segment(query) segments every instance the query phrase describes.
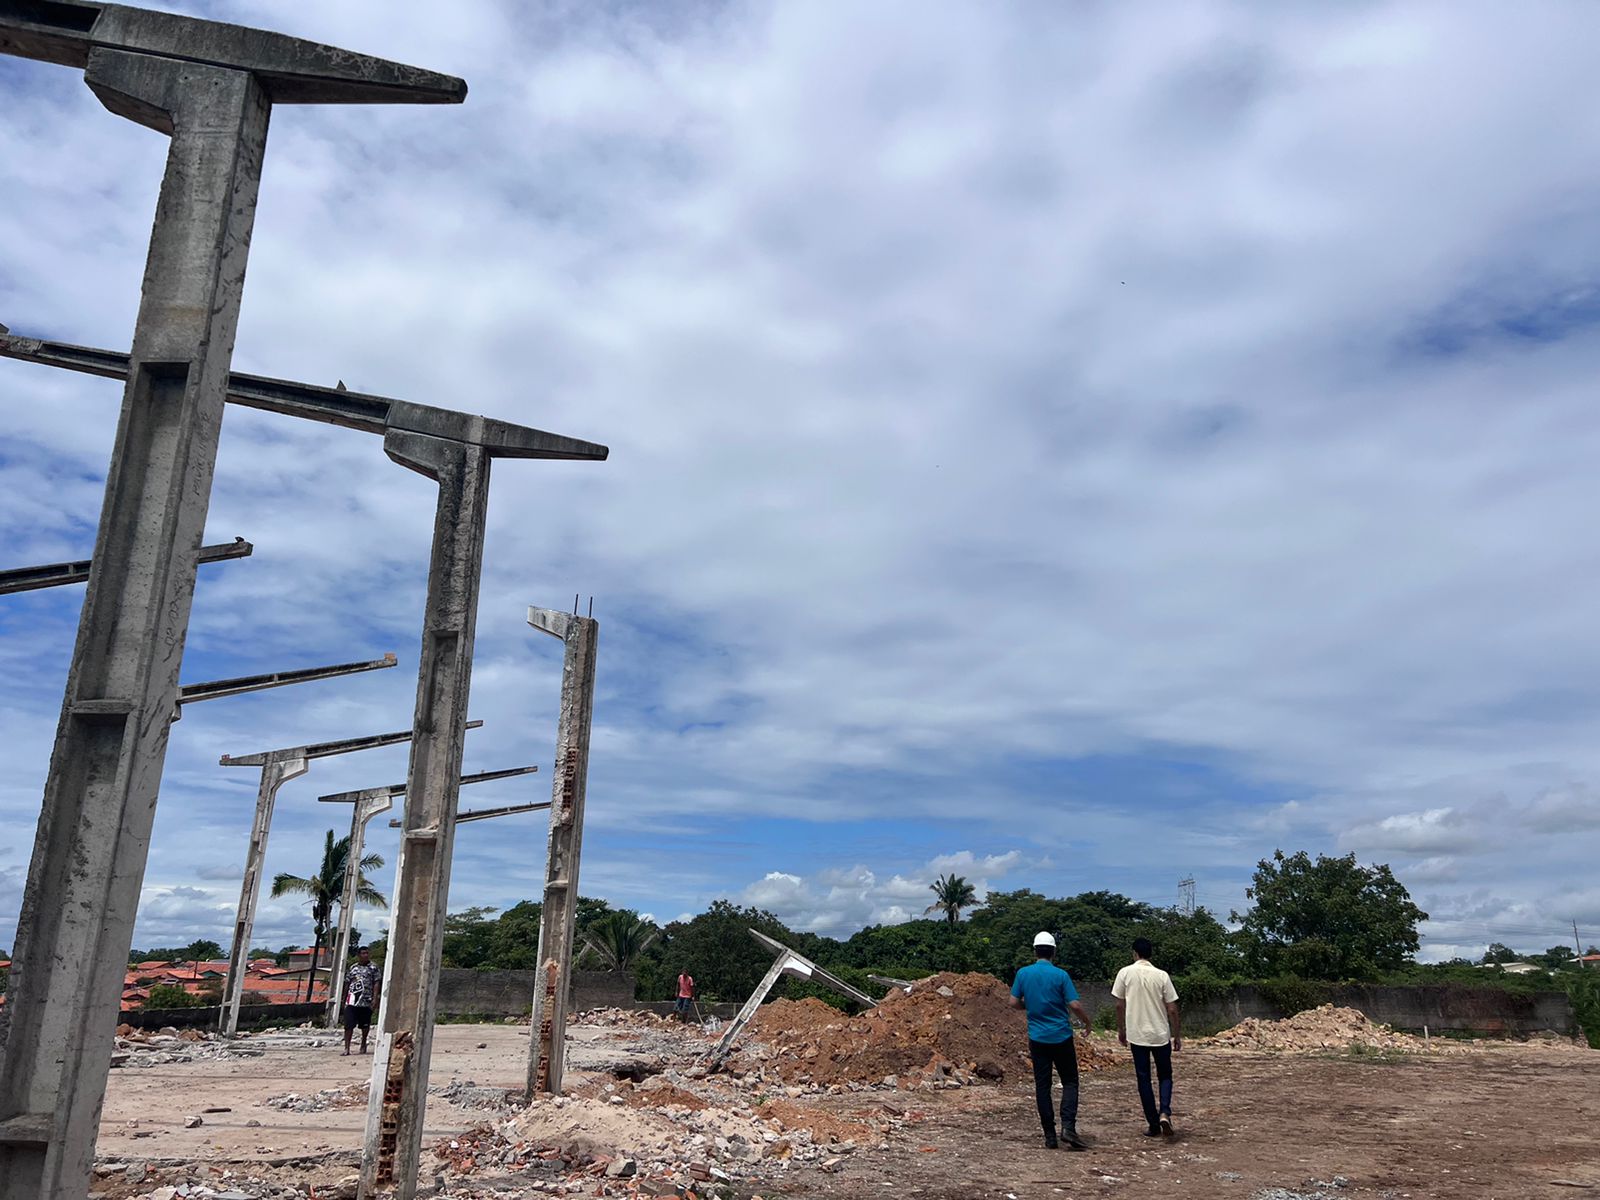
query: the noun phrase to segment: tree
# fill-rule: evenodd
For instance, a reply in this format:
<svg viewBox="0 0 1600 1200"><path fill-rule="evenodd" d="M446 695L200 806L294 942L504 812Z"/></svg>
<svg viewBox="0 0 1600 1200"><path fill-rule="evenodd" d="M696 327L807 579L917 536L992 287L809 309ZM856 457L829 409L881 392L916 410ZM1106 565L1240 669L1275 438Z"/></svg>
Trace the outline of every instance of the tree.
<svg viewBox="0 0 1600 1200"><path fill-rule="evenodd" d="M1495 941L1488 946L1482 961L1485 965L1495 965L1518 961L1520 957L1516 951L1508 946Z"/></svg>
<svg viewBox="0 0 1600 1200"><path fill-rule="evenodd" d="M644 951L660 934L660 929L631 911L614 911L595 921L583 935L584 944L604 961L608 970L627 972Z"/></svg>
<svg viewBox="0 0 1600 1200"><path fill-rule="evenodd" d="M1557 970L1577 965L1575 952L1573 948L1559 945L1550 947L1541 955L1537 956L1537 960L1551 970Z"/></svg>
<svg viewBox="0 0 1600 1200"><path fill-rule="evenodd" d="M314 942L307 991L307 1001L312 997L320 951L332 926L334 907L345 905L344 878L350 846L349 835L336 841L331 828L327 833L320 870L310 878L281 873L275 876L271 891L273 898L294 893L308 896L314 930ZM355 896L348 901L386 909L386 900L371 883L364 872L383 867L384 859L376 854L367 854L361 860L357 874Z"/></svg>
<svg viewBox="0 0 1600 1200"><path fill-rule="evenodd" d="M959 922L961 910L976 904L976 890L964 877L957 876L952 872L929 885L936 897L936 901L924 910L925 914L940 911L951 925Z"/></svg>
<svg viewBox="0 0 1600 1200"><path fill-rule="evenodd" d="M1319 856L1314 863L1304 850L1288 857L1279 849L1271 858L1260 861L1246 896L1255 903L1245 914L1233 913L1233 920L1241 923L1240 938L1253 968L1265 974L1286 973L1314 979L1372 978L1382 971L1400 969L1419 948L1417 925L1427 918L1386 865L1359 866L1353 853L1342 857Z"/></svg>
<svg viewBox="0 0 1600 1200"><path fill-rule="evenodd" d="M180 986L173 984L157 984L151 988L148 997L140 1004L143 1010L154 1011L185 1008L202 1007L205 1002L201 997L189 994Z"/></svg>

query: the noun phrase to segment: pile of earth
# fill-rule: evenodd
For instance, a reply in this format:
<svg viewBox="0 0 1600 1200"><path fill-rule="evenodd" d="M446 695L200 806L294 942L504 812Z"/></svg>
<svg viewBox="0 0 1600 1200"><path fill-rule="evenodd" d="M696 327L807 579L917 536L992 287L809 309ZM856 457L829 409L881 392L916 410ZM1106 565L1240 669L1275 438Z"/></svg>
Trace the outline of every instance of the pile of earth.
<svg viewBox="0 0 1600 1200"><path fill-rule="evenodd" d="M1422 1038L1396 1032L1388 1026L1374 1023L1356 1009L1325 1004L1280 1020L1249 1018L1207 1040L1209 1044L1224 1047L1272 1052L1343 1051L1358 1047L1377 1050L1416 1051L1426 1048L1438 1051L1449 1051L1457 1048L1436 1038L1430 1047Z"/></svg>
<svg viewBox="0 0 1600 1200"><path fill-rule="evenodd" d="M852 1018L815 999L775 1001L762 1007L751 1024L752 1037L767 1045L770 1063L785 1078L823 1085L871 1084L952 1086L963 1083L998 1082L1010 1075L1029 1073L1025 1017L1009 1005L1009 990L1000 980L982 973L945 973L915 982L909 992L896 989L874 1008ZM1104 1038L1078 1039L1079 1067L1093 1072L1118 1060Z"/></svg>

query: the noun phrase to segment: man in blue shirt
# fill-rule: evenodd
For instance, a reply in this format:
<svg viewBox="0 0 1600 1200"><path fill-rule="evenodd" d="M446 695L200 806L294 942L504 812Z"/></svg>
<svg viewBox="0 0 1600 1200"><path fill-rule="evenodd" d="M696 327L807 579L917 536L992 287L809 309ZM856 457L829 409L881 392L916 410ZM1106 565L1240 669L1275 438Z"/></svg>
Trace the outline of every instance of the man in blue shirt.
<svg viewBox="0 0 1600 1200"><path fill-rule="evenodd" d="M1079 1089L1078 1066L1069 1012L1078 1016L1087 1037L1091 1023L1068 972L1054 965L1055 939L1049 932L1039 932L1033 941L1036 962L1017 971L1011 994L1011 1007L1026 1010L1030 1053L1033 1067L1037 1104L1047 1149L1059 1147L1051 1101L1052 1070L1059 1074L1062 1083L1061 1134L1074 1151L1087 1148L1076 1129Z"/></svg>

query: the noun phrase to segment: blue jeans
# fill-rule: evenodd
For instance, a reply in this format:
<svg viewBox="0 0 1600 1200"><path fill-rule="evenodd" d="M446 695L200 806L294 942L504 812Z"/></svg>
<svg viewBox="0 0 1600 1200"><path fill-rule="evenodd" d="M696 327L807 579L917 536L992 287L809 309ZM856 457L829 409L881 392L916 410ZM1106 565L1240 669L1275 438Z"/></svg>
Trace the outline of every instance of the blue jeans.
<svg viewBox="0 0 1600 1200"><path fill-rule="evenodd" d="M1033 1069L1036 1093L1036 1102L1043 1130L1047 1135L1054 1135L1056 1127L1051 1101L1052 1085L1052 1069L1061 1077L1062 1095L1060 1113L1063 1127L1069 1129L1075 1128L1079 1102L1079 1074L1074 1039L1070 1038L1058 1043L1044 1043L1029 1039L1029 1048Z"/></svg>
<svg viewBox="0 0 1600 1200"><path fill-rule="evenodd" d="M683 997L679 996L676 1002L676 1014L681 1017L686 1017L689 1012L692 1001L690 997Z"/></svg>
<svg viewBox="0 0 1600 1200"><path fill-rule="evenodd" d="M1153 1047L1130 1044L1140 1098L1147 1124L1153 1128L1157 1126L1161 1115L1170 1115L1172 1090L1172 1050L1169 1044ZM1160 1094L1159 1111L1151 1080L1151 1062L1153 1057L1155 1065Z"/></svg>

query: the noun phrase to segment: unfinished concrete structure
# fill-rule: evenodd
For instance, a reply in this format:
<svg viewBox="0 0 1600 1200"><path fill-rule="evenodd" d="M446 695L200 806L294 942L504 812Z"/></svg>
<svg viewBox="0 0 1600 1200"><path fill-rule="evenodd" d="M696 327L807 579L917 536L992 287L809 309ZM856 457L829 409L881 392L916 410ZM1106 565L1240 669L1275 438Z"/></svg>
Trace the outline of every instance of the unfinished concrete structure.
<svg viewBox="0 0 1600 1200"><path fill-rule="evenodd" d="M285 782L306 774L311 760L406 743L414 731L403 731L281 749L240 756L222 755L218 763L223 766L259 766L261 773L252 826L218 1024L219 1030L228 1035L236 1035L250 940L262 882L262 872L277 792ZM468 722L467 729L481 727L481 720Z"/></svg>
<svg viewBox="0 0 1600 1200"><path fill-rule="evenodd" d="M0 1200L81 1200L88 1187L124 965L131 938L189 619L270 113L280 103L460 102L466 89L459 79L278 35L164 13L70 0L0 0L0 52L81 68L88 85L110 111L171 137L90 575L24 896L7 1002L0 1017Z"/></svg>
<svg viewBox="0 0 1600 1200"><path fill-rule="evenodd" d="M354 900L360 875L360 863L364 850L365 828L370 819L388 811L397 797L404 795L406 786L402 783L321 796L317 799L323 803L349 803L353 805L351 827L342 886L339 919L333 950L325 1025L330 1028L336 1026L340 1005L339 989L348 962L350 937L353 922ZM535 773L538 766L489 771L461 777L457 786L464 786ZM465 814L458 814L457 823L465 819Z"/></svg>
<svg viewBox="0 0 1600 1200"><path fill-rule="evenodd" d="M0 595L10 594L86 582L89 577L92 560L77 561L11 569L0 571ZM202 564L248 557L253 553L254 545L242 538L236 538L234 542L200 547L198 562Z"/></svg>
<svg viewBox="0 0 1600 1200"><path fill-rule="evenodd" d="M598 623L593 618L530 606L527 618L529 625L564 641L564 654L555 764L537 959L538 976L533 1001L527 1091L530 1098L540 1092L560 1095L565 1063L565 1035L571 975L594 692Z"/></svg>
<svg viewBox="0 0 1600 1200"><path fill-rule="evenodd" d="M409 795L428 797L414 816L408 803L407 826L414 820L419 845L440 838L448 851L456 803L463 734L458 732L465 710L481 567L489 465L494 458L605 460L606 446L484 417L344 390L234 373L229 377L227 399L231 403L382 435L390 458L433 479L438 487L415 728L428 733L426 750L414 739L408 782ZM410 944L403 964L394 953L386 958L385 996L395 997L394 971L403 982L408 1005L386 1004L373 1069L383 1072L372 1092L362 1179L381 1169L383 1185L363 1182L365 1196L381 1185L409 1200L415 1192L438 965L448 889L448 854L441 861L434 846L408 861L403 841L395 909L404 910L429 937ZM0 334L0 356L112 378L126 377L131 362L126 353ZM389 1049L398 1051L391 1071Z"/></svg>
<svg viewBox="0 0 1600 1200"><path fill-rule="evenodd" d="M785 973L802 979L819 981L844 996L868 1008L876 1007L877 1001L795 951L752 928L748 931L761 944L774 952L776 956L771 967L725 1031L717 1046L707 1055L707 1062L714 1067L720 1064L729 1052L734 1042L754 1015L772 988Z"/></svg>

